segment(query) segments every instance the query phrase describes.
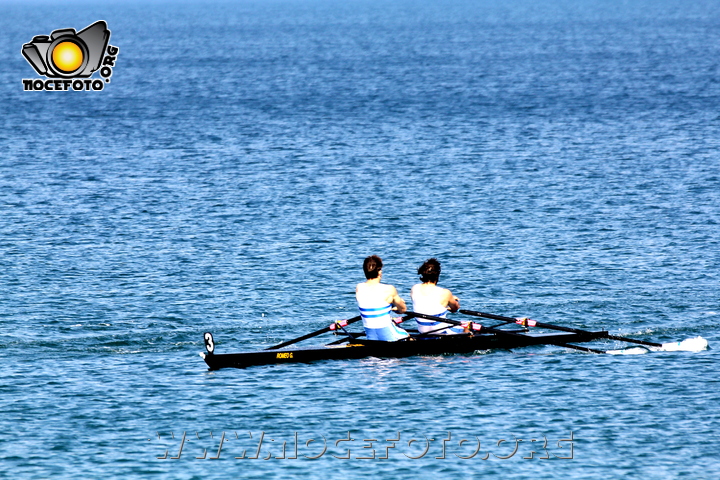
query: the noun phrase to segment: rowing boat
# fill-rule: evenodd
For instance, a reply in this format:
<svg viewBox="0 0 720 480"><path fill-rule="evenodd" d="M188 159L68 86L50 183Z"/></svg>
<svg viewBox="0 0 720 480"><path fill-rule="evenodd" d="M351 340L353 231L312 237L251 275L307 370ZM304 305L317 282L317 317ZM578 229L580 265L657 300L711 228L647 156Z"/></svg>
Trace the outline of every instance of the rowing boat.
<svg viewBox="0 0 720 480"><path fill-rule="evenodd" d="M400 358L423 355L464 354L494 349L512 349L537 345L550 345L567 346L571 343L583 343L607 337L608 331L603 331L575 333L571 332L535 333L520 330L512 331L504 330L500 332L459 335L429 336L416 335L404 340L393 342L367 340L353 337L348 343L339 345L326 345L321 347L302 349L282 349L220 354L214 352L215 342L211 333L205 333L206 352L200 353L211 371L223 368L243 368L251 366L290 363L302 363L323 360L356 359L369 357L390 358Z"/></svg>
<svg viewBox="0 0 720 480"><path fill-rule="evenodd" d="M471 322L465 322L412 312L405 312L405 317L396 319L398 323L413 318L420 318L462 326L467 333L456 335L436 335L416 333L407 338L393 342L377 341L359 338L365 335L361 332L350 332L345 327L361 320L360 315L347 320L339 320L328 326L302 336L259 351L219 354L215 353L215 343L212 333L208 332L204 334L206 352L200 353L211 371L226 368L243 368L259 365L312 362L322 360L357 359L369 357L390 358L401 358L422 355L463 354L496 349L512 349L540 345L554 345L596 354L623 354L624 350L600 350L574 344L604 339L625 342L640 346L635 348L635 353L651 351L685 351L698 352L708 348L708 341L701 337L691 338L681 342L657 343L613 335L606 331L590 331L539 322L526 318L516 318L467 310L459 310L461 314L503 322L489 327ZM285 348L291 345L328 332L345 335L341 339L320 347L303 349ZM552 331L548 333L530 332L529 326ZM514 329L501 328L513 323Z"/></svg>

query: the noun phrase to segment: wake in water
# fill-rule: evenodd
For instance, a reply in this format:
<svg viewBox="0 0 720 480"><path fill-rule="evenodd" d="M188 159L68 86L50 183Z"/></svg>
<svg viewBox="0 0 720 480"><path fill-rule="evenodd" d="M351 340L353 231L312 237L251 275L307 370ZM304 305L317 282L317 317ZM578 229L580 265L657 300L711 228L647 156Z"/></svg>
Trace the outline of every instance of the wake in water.
<svg viewBox="0 0 720 480"><path fill-rule="evenodd" d="M606 353L616 355L634 355L647 353L651 351L655 352L660 351L678 351L699 352L705 350L707 350L709 345L707 340L700 336L689 338L680 342L663 343L661 347L633 347L625 349L613 350L606 351Z"/></svg>

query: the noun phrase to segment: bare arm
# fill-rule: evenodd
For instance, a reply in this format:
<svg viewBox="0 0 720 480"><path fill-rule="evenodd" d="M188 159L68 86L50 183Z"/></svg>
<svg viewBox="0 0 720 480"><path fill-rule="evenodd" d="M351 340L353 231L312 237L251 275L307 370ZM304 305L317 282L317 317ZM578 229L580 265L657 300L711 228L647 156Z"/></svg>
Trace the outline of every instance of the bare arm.
<svg viewBox="0 0 720 480"><path fill-rule="evenodd" d="M449 290L446 290L446 294L445 296L447 303L447 307L451 312L455 312L459 310L460 306L460 302L458 297L454 296Z"/></svg>
<svg viewBox="0 0 720 480"><path fill-rule="evenodd" d="M394 311L398 313L404 313L407 309L405 301L399 296L397 291L395 287L391 287L391 298L387 301L394 306Z"/></svg>

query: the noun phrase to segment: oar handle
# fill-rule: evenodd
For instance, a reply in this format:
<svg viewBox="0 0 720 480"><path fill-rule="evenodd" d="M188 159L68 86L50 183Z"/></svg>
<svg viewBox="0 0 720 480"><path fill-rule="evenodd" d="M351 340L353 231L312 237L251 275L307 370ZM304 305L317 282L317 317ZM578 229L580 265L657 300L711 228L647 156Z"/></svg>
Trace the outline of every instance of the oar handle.
<svg viewBox="0 0 720 480"><path fill-rule="evenodd" d="M534 326L542 328L575 333L588 333L588 331L579 329L571 328L549 324L527 319L509 317L462 309L458 312L468 315L479 317L512 322L527 326ZM661 344L611 335L606 335L605 338L656 347L662 347Z"/></svg>
<svg viewBox="0 0 720 480"><path fill-rule="evenodd" d="M349 332L345 331L348 336L344 338L334 341L326 345L327 346L341 344L355 339L362 336L366 335L364 331L356 333L357 332ZM410 316L406 316L402 317L396 317L392 320L397 324L401 323L406 320L413 318ZM332 329L332 325L330 328Z"/></svg>
<svg viewBox="0 0 720 480"><path fill-rule="evenodd" d="M459 326L464 326L462 322L454 320L432 315L423 314L411 311L406 311L405 314L408 319L414 317L432 320L449 324Z"/></svg>

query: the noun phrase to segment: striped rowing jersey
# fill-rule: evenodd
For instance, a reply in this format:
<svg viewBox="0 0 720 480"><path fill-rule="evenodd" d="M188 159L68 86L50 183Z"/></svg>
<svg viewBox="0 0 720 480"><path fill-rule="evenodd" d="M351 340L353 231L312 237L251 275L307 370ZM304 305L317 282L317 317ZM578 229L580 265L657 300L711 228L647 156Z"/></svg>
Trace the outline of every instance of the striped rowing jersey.
<svg viewBox="0 0 720 480"><path fill-rule="evenodd" d="M407 337L408 333L396 326L392 319L391 312L392 306L387 300L390 295L391 289L389 285L381 284L372 284L362 283L357 286L356 293L356 297L367 339L371 340L394 341Z"/></svg>
<svg viewBox="0 0 720 480"><path fill-rule="evenodd" d="M411 297L413 305L413 311L419 313L445 318L448 312L446 305L443 305L443 299L445 295L445 289L435 285L417 284L411 289ZM432 332L433 335L442 335L463 333L463 328L446 323L427 319L416 318L419 332L422 333Z"/></svg>

